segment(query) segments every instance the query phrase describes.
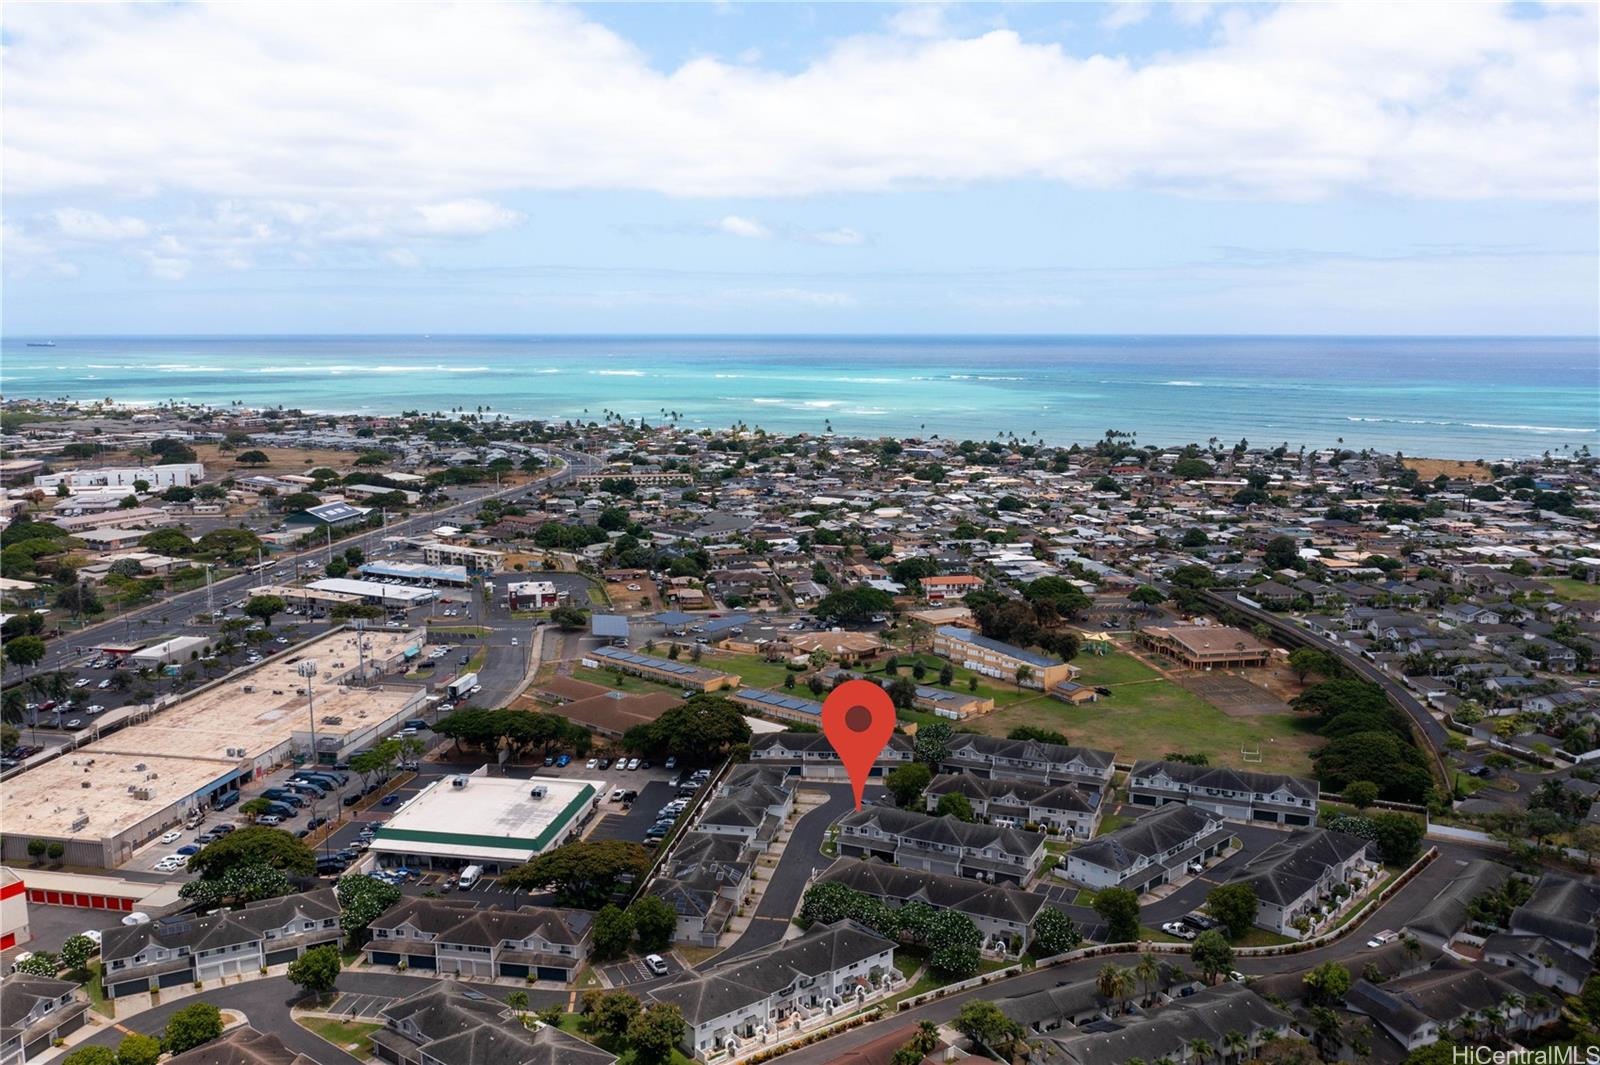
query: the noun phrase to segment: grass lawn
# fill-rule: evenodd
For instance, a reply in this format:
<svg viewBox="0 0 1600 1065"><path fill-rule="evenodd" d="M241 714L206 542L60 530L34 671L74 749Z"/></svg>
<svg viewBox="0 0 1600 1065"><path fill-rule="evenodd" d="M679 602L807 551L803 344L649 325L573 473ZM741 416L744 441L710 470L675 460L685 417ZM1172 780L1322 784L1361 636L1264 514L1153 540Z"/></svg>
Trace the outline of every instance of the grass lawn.
<svg viewBox="0 0 1600 1065"><path fill-rule="evenodd" d="M619 675L611 671L590 669L580 666L574 666L571 671L571 678L610 689L632 694L645 694L666 691L679 692L679 689L655 683L642 678L626 674Z"/></svg>
<svg viewBox="0 0 1600 1065"><path fill-rule="evenodd" d="M101 978L101 964L98 960L94 960L89 963L91 977L83 986L90 1003L91 1009L107 1017L115 1017L114 1003L106 997Z"/></svg>
<svg viewBox="0 0 1600 1065"><path fill-rule="evenodd" d="M1287 944L1296 941L1289 937L1257 927L1253 927L1246 935L1232 942L1234 947L1249 947L1272 946Z"/></svg>
<svg viewBox="0 0 1600 1065"><path fill-rule="evenodd" d="M1188 942L1177 937L1170 935L1156 928L1140 925L1140 940L1161 943L1181 943Z"/></svg>
<svg viewBox="0 0 1600 1065"><path fill-rule="evenodd" d="M375 1023L352 1022L316 1017L297 1017L297 1023L320 1038L357 1057L371 1058L372 1050L370 1034L383 1026Z"/></svg>
<svg viewBox="0 0 1600 1065"><path fill-rule="evenodd" d="M722 948L714 946L710 947L698 946L680 945L673 948L673 952L679 956L690 968L697 968L721 952Z"/></svg>
<svg viewBox="0 0 1600 1065"><path fill-rule="evenodd" d="M1096 836L1104 836L1135 820L1133 816L1108 813L1103 815Z"/></svg>
<svg viewBox="0 0 1600 1065"><path fill-rule="evenodd" d="M617 1055L617 1065L635 1065L636 1055L631 1047L627 1047L625 1042L603 1041L585 1032L581 1027L579 1014L569 1013L562 1016L559 1027L565 1032ZM694 1065L693 1061L685 1056L675 1047L664 1065Z"/></svg>
<svg viewBox="0 0 1600 1065"><path fill-rule="evenodd" d="M1600 600L1600 584L1593 584L1570 578L1557 578L1548 580L1558 598L1573 601L1593 601Z"/></svg>
<svg viewBox="0 0 1600 1065"><path fill-rule="evenodd" d="M914 666L919 663L926 667L925 678L917 683L959 693L969 693L993 700L998 708L1038 698L1039 692L993 682L992 678L988 678L951 663L931 653L905 654L896 655L899 675L911 677ZM886 673L886 657L860 671L869 676L880 676ZM953 682L949 685L940 685L938 681L941 671L947 663L953 667ZM971 678L976 678L978 682L975 690L969 687Z"/></svg>
<svg viewBox="0 0 1600 1065"><path fill-rule="evenodd" d="M1004 707L968 723L979 732L1002 736L1021 724L1064 733L1072 743L1113 751L1121 761L1161 757L1168 752L1203 753L1214 764L1309 776L1311 752L1322 744L1310 729L1310 720L1289 713L1231 717L1130 656L1114 654L1103 658L1085 655L1073 661L1085 670L1079 682L1110 687L1114 694L1095 703L1074 706L1042 696L1022 704ZM1246 763L1239 753L1242 746L1261 750L1261 763Z"/></svg>
<svg viewBox="0 0 1600 1065"><path fill-rule="evenodd" d="M783 689L784 677L790 673L782 662L769 662L756 655L731 653L718 651L706 651L698 664L700 667L738 675L742 686L750 686L777 691ZM810 693L803 688L797 678L796 694L811 699ZM679 663L696 664L691 661L689 653L680 653ZM658 658L667 658L664 647L651 652Z"/></svg>

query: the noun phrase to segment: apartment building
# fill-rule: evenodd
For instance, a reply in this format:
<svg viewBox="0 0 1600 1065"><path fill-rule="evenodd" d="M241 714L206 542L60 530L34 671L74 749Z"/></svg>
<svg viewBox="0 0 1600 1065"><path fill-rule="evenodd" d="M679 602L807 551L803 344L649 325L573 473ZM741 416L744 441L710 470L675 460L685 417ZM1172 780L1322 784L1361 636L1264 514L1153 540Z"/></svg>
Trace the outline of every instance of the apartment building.
<svg viewBox="0 0 1600 1065"><path fill-rule="evenodd" d="M848 775L836 751L823 733L777 732L758 735L751 740L751 759L753 764L779 767L792 776L798 776L803 780L848 781ZM869 779L878 780L895 768L914 761L914 748L911 740L902 733L893 733L879 754L869 773Z"/></svg>
<svg viewBox="0 0 1600 1065"><path fill-rule="evenodd" d="M536 1022L530 1027L500 998L460 985L440 982L383 1008L379 1015L384 1025L370 1035L374 1059L396 1065L614 1065L615 1055L556 1028Z"/></svg>
<svg viewBox="0 0 1600 1065"><path fill-rule="evenodd" d="M1320 786L1316 779L1157 760L1141 760L1131 769L1128 780L1130 799L1136 805L1158 806L1176 802L1200 806L1230 819L1307 826L1316 823Z"/></svg>
<svg viewBox="0 0 1600 1065"><path fill-rule="evenodd" d="M56 1041L82 1028L89 1003L77 984L67 981L14 972L0 980L0 1065L20 1065L49 1053Z"/></svg>
<svg viewBox="0 0 1600 1065"><path fill-rule="evenodd" d="M53 489L64 483L70 489L123 488L132 490L137 482L143 481L149 486L148 490L158 492L170 487L192 487L204 480L205 469L202 463L181 463L148 466L95 468L64 471L36 476L32 479L36 488Z"/></svg>
<svg viewBox="0 0 1600 1065"><path fill-rule="evenodd" d="M1349 834L1317 828L1294 831L1251 858L1228 882L1250 884L1259 902L1255 924L1269 931L1294 938L1317 932L1322 909L1332 904L1334 888L1341 886L1351 887L1356 879L1373 877L1380 865L1371 842ZM1307 928L1296 928L1297 919L1304 917Z"/></svg>
<svg viewBox="0 0 1600 1065"><path fill-rule="evenodd" d="M984 936L984 948L1016 953L1026 949L1033 939L1033 922L1047 902L1044 895L998 884L987 884L973 879L887 865L881 861L839 861L819 878L819 882L842 884L894 908L916 901L937 909L952 909L970 918Z"/></svg>
<svg viewBox="0 0 1600 1065"><path fill-rule="evenodd" d="M1015 740L971 733L959 733L951 737L941 768L948 772L966 772L997 779L1059 783L1074 783L1099 790L1109 785L1114 769L1114 754L1108 751L1029 740Z"/></svg>

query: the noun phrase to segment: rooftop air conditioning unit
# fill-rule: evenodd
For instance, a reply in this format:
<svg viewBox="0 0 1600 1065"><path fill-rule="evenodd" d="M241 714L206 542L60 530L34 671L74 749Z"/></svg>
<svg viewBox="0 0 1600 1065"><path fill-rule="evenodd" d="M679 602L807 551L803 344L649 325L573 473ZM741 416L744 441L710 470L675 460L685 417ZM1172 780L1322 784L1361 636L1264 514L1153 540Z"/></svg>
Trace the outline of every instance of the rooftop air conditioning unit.
<svg viewBox="0 0 1600 1065"><path fill-rule="evenodd" d="M469 779L464 775L457 775L451 778L452 787L458 789L462 789L466 787Z"/></svg>

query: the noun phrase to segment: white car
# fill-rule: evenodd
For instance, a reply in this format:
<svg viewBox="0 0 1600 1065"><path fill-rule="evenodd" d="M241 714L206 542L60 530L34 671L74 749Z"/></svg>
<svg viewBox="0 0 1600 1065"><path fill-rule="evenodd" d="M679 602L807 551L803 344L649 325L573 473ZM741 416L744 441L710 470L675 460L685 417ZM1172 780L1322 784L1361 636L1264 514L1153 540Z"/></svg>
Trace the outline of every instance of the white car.
<svg viewBox="0 0 1600 1065"><path fill-rule="evenodd" d="M651 972L657 975L667 975L669 971L669 967L665 960L658 954L651 954L646 957L645 962Z"/></svg>
<svg viewBox="0 0 1600 1065"><path fill-rule="evenodd" d="M635 757L628 760L626 767L627 771L634 771L638 769L641 761Z"/></svg>
<svg viewBox="0 0 1600 1065"><path fill-rule="evenodd" d="M133 911L122 918L122 924L126 926L134 926L150 922L151 918L147 913L140 911Z"/></svg>
<svg viewBox="0 0 1600 1065"><path fill-rule="evenodd" d="M102 705L98 704L93 704L85 708L85 713L92 715L98 714L104 712L106 708Z"/></svg>
<svg viewBox="0 0 1600 1065"><path fill-rule="evenodd" d="M158 842L165 845L169 845L177 842L181 837L181 832L174 830L166 833L160 837Z"/></svg>
<svg viewBox="0 0 1600 1065"><path fill-rule="evenodd" d="M107 678L100 681L96 687L100 690L104 690L110 687L111 682L109 678Z"/></svg>
<svg viewBox="0 0 1600 1065"><path fill-rule="evenodd" d="M590 758L586 764L586 769L591 770L597 769L598 765L598 758Z"/></svg>
<svg viewBox="0 0 1600 1065"><path fill-rule="evenodd" d="M102 939L102 933L97 930L90 929L80 932L79 934L91 940L97 949L101 945Z"/></svg>
<svg viewBox="0 0 1600 1065"><path fill-rule="evenodd" d="M641 586L636 583L630 583L626 585L628 591L636 592L641 591Z"/></svg>

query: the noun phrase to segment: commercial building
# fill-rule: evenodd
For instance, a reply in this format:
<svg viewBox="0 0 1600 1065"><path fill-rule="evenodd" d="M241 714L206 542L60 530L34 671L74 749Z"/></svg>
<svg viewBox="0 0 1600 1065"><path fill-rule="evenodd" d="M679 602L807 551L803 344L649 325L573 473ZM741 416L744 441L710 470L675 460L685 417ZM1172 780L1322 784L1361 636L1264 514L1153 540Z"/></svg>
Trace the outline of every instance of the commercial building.
<svg viewBox="0 0 1600 1065"><path fill-rule="evenodd" d="M848 781L848 774L833 746L822 733L777 732L753 736L751 743L751 759L753 764L779 767L789 774L805 780L834 781ZM896 732L891 735L869 771L869 779L880 779L895 768L913 761L914 751L912 741L904 734Z"/></svg>
<svg viewBox="0 0 1600 1065"><path fill-rule="evenodd" d="M0 866L0 951L27 943L32 937L29 919L29 909L26 887L21 877L10 867Z"/></svg>
<svg viewBox="0 0 1600 1065"><path fill-rule="evenodd" d="M113 998L222 977L256 973L265 966L290 962L315 946L340 943L340 908L332 889L324 889L251 903L240 909L203 915L181 914L129 926L117 926L105 931L100 945L106 996Z"/></svg>
<svg viewBox="0 0 1600 1065"><path fill-rule="evenodd" d="M170 487L192 487L204 480L205 468L200 462L131 467L111 467L63 471L34 477L33 482L36 488L53 489L64 483L71 489L116 488L134 489L136 482L144 481L151 491L160 491Z"/></svg>
<svg viewBox="0 0 1600 1065"><path fill-rule="evenodd" d="M145 841L185 819L188 814L291 758L311 751L314 720L316 758L328 764L392 731L426 701L424 688L384 688L373 683L385 673L400 670L422 637L411 630L368 630L362 634L339 628L306 645L281 652L258 666L211 683L141 721L7 780L0 787L6 811L5 858L24 858L30 839L63 842L66 865L115 868ZM317 665L309 702L300 668L307 661Z"/></svg>
<svg viewBox="0 0 1600 1065"><path fill-rule="evenodd" d="M460 566L473 573L491 573L499 570L505 554L496 550L430 540L421 545L424 562L433 566Z"/></svg>
<svg viewBox="0 0 1600 1065"><path fill-rule="evenodd" d="M1131 769L1128 780L1130 799L1136 805L1158 806L1176 802L1200 806L1229 819L1303 826L1315 824L1321 785L1315 779L1157 760L1140 760Z"/></svg>
<svg viewBox="0 0 1600 1065"><path fill-rule="evenodd" d="M597 808L604 782L565 778L520 779L488 776L484 767L473 774L459 774L434 780L377 829L370 851L381 863L454 869L478 864L491 873L517 866L576 837Z"/></svg>
<svg viewBox="0 0 1600 1065"><path fill-rule="evenodd" d="M208 655L221 637L179 636L155 644L137 651L131 656L136 667L157 669L168 664L183 664Z"/></svg>
<svg viewBox="0 0 1600 1065"><path fill-rule="evenodd" d="M370 937L363 951L369 964L405 965L410 969L481 979L501 977L569 982L587 954L584 941L592 916L589 912L530 906L509 909L484 905L469 898L435 899L411 897L396 904L369 924Z"/></svg>
<svg viewBox="0 0 1600 1065"><path fill-rule="evenodd" d="M1072 679L1078 670L1068 663L1057 658L1010 645L955 626L943 626L934 630L932 648L934 652L973 672L1015 683L1022 687L1049 690L1062 681Z"/></svg>
<svg viewBox="0 0 1600 1065"><path fill-rule="evenodd" d="M274 596L282 599L289 605L308 608L314 611L330 610L334 607L343 604L357 604L363 602L363 597L357 595L292 585L267 584L250 588L246 594L251 597L260 596Z"/></svg>
<svg viewBox="0 0 1600 1065"><path fill-rule="evenodd" d="M430 602L437 596L432 589L407 585L393 585L380 582L345 578L324 578L312 582L307 586L312 590L333 592L348 596L354 596L365 602L394 609L407 609Z"/></svg>
<svg viewBox="0 0 1600 1065"><path fill-rule="evenodd" d="M540 580L512 582L507 588L509 608L513 610L541 610L552 609L562 604L568 598L567 593L559 590L553 582Z"/></svg>
<svg viewBox="0 0 1600 1065"><path fill-rule="evenodd" d="M1190 862L1204 861L1223 851L1233 836L1221 816L1194 806L1176 806L1157 812L1082 845L1067 854L1064 871L1067 878L1089 888L1123 887L1142 894L1182 876Z"/></svg>
<svg viewBox="0 0 1600 1065"><path fill-rule="evenodd" d="M648 1000L676 1005L686 1021L682 1050L703 1061L724 1052L729 1058L744 1057L891 989L899 978L893 966L894 943L862 925L844 919L833 924L815 926L800 937L751 952L647 991Z"/></svg>
<svg viewBox="0 0 1600 1065"><path fill-rule="evenodd" d="M615 669L650 680L683 689L701 692L711 692L736 687L740 681L737 675L706 669L686 663L635 653L622 648L604 646L588 651L583 663L590 668Z"/></svg>
<svg viewBox="0 0 1600 1065"><path fill-rule="evenodd" d="M848 812L839 822L838 850L841 856L883 859L908 868L987 880L1014 882L1026 886L1037 874L1044 860L1046 834L965 822L951 816L936 817L912 811L876 806Z"/></svg>
<svg viewBox="0 0 1600 1065"><path fill-rule="evenodd" d="M134 881L117 877L68 872L50 869L28 869L26 880L26 897L29 904L35 906L58 906L119 912L152 912L164 909L180 901L179 884L173 881Z"/></svg>
<svg viewBox="0 0 1600 1065"><path fill-rule="evenodd" d="M345 502L332 502L314 506L292 513L285 518L286 524L333 528L341 528L361 522L371 513L370 508L360 508Z"/></svg>
<svg viewBox="0 0 1600 1065"><path fill-rule="evenodd" d="M464 586L470 583L471 575L466 567L451 565L433 565L421 563L398 561L376 561L365 563L358 568L358 572L365 576L397 579L422 584L434 584L456 586Z"/></svg>
<svg viewBox="0 0 1600 1065"><path fill-rule="evenodd" d="M961 575L939 576L923 577L920 582L924 597L930 604L941 604L952 601L961 601L968 593L982 588L984 583L982 579L971 575Z"/></svg>
<svg viewBox="0 0 1600 1065"><path fill-rule="evenodd" d="M1198 626L1147 626L1137 630L1136 637L1141 645L1191 669L1238 668L1264 665L1272 655L1273 648L1245 630L1219 625Z"/></svg>

